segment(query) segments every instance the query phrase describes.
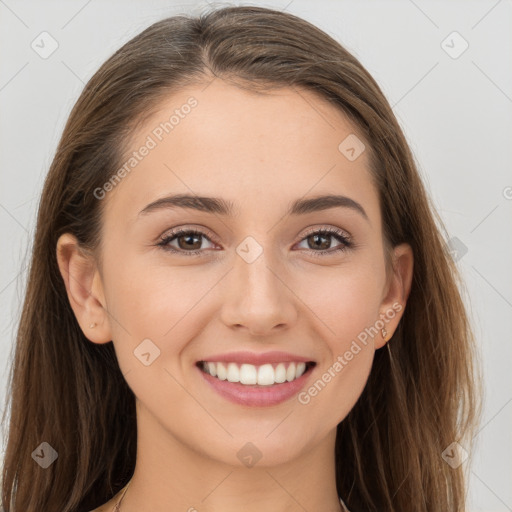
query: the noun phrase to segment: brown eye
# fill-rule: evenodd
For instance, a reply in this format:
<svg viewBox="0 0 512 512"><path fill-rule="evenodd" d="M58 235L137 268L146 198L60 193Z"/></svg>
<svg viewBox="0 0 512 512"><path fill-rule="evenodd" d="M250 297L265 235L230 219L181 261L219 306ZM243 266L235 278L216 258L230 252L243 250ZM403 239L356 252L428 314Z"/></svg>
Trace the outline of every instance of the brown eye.
<svg viewBox="0 0 512 512"><path fill-rule="evenodd" d="M306 236L300 243L306 242L307 246L306 249L311 253L316 256L331 255L348 249L354 246L354 245L349 236L341 230L329 228L310 232ZM333 238L340 242L339 246L332 248L331 246Z"/></svg>
<svg viewBox="0 0 512 512"><path fill-rule="evenodd" d="M314 234L307 237L308 242L310 248L325 250L329 249L331 244L330 239L333 236L329 235L318 234Z"/></svg>
<svg viewBox="0 0 512 512"><path fill-rule="evenodd" d="M188 234L184 235L180 235L174 238L178 241L178 245L180 249L192 249L196 250L201 248L202 240L201 241L202 235L194 234Z"/></svg>
<svg viewBox="0 0 512 512"><path fill-rule="evenodd" d="M205 251L205 248L201 249L203 238L211 242L210 238L204 233L197 230L190 229L188 230L180 230L166 234L157 245L168 251L188 255L198 255ZM175 241L177 245L171 245Z"/></svg>

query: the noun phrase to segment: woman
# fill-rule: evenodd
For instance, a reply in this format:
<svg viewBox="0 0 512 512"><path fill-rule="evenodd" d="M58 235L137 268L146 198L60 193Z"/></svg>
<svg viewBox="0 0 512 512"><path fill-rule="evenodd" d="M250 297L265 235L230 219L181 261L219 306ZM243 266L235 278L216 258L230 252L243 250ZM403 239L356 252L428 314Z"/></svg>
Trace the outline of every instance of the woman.
<svg viewBox="0 0 512 512"><path fill-rule="evenodd" d="M43 189L29 279L13 365L10 426L3 476L2 504L5 512L34 511L266 511L464 511L465 505L464 461L479 415L473 335L457 285L460 278L442 240L443 227L428 198L403 134L377 83L351 54L318 28L290 14L257 7L227 7L196 18L177 16L154 24L117 51L89 81L71 113Z"/></svg>

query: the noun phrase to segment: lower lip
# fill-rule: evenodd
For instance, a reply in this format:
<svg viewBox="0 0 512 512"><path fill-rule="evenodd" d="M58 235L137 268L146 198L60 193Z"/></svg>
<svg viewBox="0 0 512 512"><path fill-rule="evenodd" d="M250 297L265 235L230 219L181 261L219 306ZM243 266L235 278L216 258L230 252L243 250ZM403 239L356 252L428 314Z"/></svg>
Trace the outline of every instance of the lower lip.
<svg viewBox="0 0 512 512"><path fill-rule="evenodd" d="M234 383L216 378L196 367L199 372L209 385L220 395L232 402L241 405L260 407L264 407L276 405L286 401L295 395L302 389L309 378L315 365L307 370L302 376L292 381L268 386L246 385L239 383Z"/></svg>

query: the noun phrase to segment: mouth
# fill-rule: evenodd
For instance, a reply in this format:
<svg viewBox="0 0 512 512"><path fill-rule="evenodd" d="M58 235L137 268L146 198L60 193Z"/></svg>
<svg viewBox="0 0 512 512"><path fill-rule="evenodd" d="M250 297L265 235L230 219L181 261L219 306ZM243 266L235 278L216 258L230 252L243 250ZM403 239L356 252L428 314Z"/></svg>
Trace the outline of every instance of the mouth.
<svg viewBox="0 0 512 512"><path fill-rule="evenodd" d="M212 361L198 361L196 365L202 377L209 385L215 391L224 398L239 405L266 407L279 404L293 397L303 388L310 377L317 362L307 361L268 363L257 365L243 363Z"/></svg>
<svg viewBox="0 0 512 512"><path fill-rule="evenodd" d="M299 378L314 367L316 363L312 361L306 362L269 363L261 365L256 365L245 363L240 364L233 362L223 362L199 361L196 364L200 370L219 380L234 383L239 383L246 386L270 386L294 381Z"/></svg>

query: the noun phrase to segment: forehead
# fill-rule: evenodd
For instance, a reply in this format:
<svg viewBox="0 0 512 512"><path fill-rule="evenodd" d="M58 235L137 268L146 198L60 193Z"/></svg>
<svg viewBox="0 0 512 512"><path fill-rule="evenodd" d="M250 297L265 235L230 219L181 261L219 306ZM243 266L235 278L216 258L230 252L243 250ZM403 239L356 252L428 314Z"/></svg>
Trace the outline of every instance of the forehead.
<svg viewBox="0 0 512 512"><path fill-rule="evenodd" d="M236 213L243 214L245 209L264 208L266 212L275 207L276 214L299 197L334 193L346 195L366 204L367 211L376 208L377 199L368 168L369 156L355 127L339 109L311 91L300 88L288 87L262 94L240 88L215 78L212 83L184 88L162 101L157 109L134 134L130 148L123 161L125 176L107 196L108 209L122 209L126 218L133 218L147 204L172 193L222 197L235 205ZM354 147L359 157L347 158L347 146Z"/></svg>

